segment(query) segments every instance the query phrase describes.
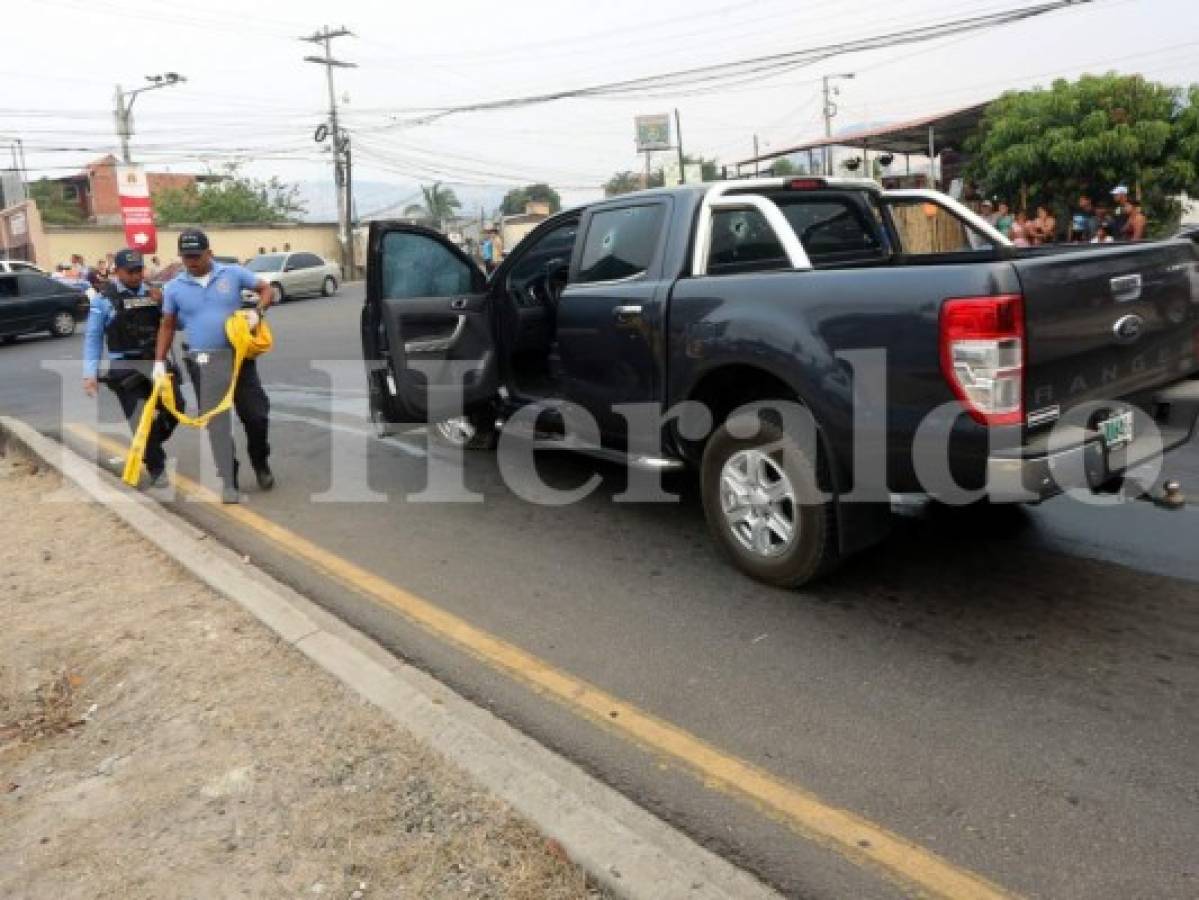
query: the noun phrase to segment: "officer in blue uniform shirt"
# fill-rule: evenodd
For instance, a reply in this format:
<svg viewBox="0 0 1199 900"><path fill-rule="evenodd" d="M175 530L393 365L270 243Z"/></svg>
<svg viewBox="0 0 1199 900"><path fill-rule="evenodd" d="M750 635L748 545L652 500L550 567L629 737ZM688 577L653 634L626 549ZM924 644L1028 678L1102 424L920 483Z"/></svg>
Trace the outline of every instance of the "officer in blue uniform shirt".
<svg viewBox="0 0 1199 900"><path fill-rule="evenodd" d="M241 307L241 290L256 290L263 310L274 301L269 282L240 265L223 265L214 261L207 235L196 228L181 232L177 246L185 269L165 286L162 321L158 332L154 376L165 373L165 358L171 347L177 326L187 332L184 358L203 412L214 407L227 391L232 375L233 351L225 333L225 321ZM260 489L270 490L276 481L269 465L269 400L262 385L255 360L246 360L242 366L234 394L234 406L246 432L248 454ZM207 428L222 488L221 497L224 503L239 503L238 465L229 412L211 419Z"/></svg>
<svg viewBox="0 0 1199 900"><path fill-rule="evenodd" d="M84 342L83 387L88 396L96 396L98 382L102 380L116 396L132 429L137 430L142 406L151 393L150 362L155 358L156 342L162 316L162 292L156 288L148 288L143 282L144 266L142 255L134 249L123 249L114 256L115 274L99 291L89 289L90 306ZM144 458L153 487L164 486L167 482L165 452L162 445L174 431L178 421L169 413L161 409L150 432ZM98 368L106 346L110 362L107 372L101 379ZM182 404L182 399L176 390L177 403Z"/></svg>

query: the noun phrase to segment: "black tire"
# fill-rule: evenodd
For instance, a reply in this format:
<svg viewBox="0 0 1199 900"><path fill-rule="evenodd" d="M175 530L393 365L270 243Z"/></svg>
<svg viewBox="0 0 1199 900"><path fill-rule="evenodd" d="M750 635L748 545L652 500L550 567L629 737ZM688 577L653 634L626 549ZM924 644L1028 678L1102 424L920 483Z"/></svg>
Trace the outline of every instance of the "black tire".
<svg viewBox="0 0 1199 900"><path fill-rule="evenodd" d="M322 287L322 296L327 297L331 297L336 293L338 285L336 279L332 276L327 276L324 280Z"/></svg>
<svg viewBox="0 0 1199 900"><path fill-rule="evenodd" d="M281 304L288 299L287 295L280 283L276 282L272 282L270 285L274 293L274 302L277 304Z"/></svg>
<svg viewBox="0 0 1199 900"><path fill-rule="evenodd" d="M818 460L812 459L775 423L761 422L758 434L749 438L740 438L730 434L727 421L719 427L708 442L702 458L701 489L706 519L713 539L739 569L754 578L775 586L794 588L813 580L833 566L838 556L834 503L819 500ZM775 540L778 536L772 530L766 540L773 544L767 552L759 552L747 546L746 522L735 526L725 511L725 496L732 496L723 486L727 465L737 468L741 460L751 458L755 449L776 474L784 475L794 501L777 503L781 517L786 520L788 507L793 532L789 541ZM765 445L775 445L773 449L762 451Z"/></svg>
<svg viewBox="0 0 1199 900"><path fill-rule="evenodd" d="M6 335L1 337L0 338L0 345L9 345L14 343L18 340L18 335Z"/></svg>
<svg viewBox="0 0 1199 900"><path fill-rule="evenodd" d="M60 338L65 338L75 333L76 327L76 322L75 315L71 312L65 310L57 312L51 322L48 330L53 337Z"/></svg>

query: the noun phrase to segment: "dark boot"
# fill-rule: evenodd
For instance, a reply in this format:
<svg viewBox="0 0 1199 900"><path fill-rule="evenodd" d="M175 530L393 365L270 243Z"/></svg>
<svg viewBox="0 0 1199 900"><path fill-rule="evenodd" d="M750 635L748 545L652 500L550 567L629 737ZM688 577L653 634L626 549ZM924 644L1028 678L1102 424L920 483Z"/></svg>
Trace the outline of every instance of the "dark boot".
<svg viewBox="0 0 1199 900"><path fill-rule="evenodd" d="M254 465L254 468L259 488L264 491L270 491L275 485L275 478L269 466L268 462L264 460L260 463Z"/></svg>

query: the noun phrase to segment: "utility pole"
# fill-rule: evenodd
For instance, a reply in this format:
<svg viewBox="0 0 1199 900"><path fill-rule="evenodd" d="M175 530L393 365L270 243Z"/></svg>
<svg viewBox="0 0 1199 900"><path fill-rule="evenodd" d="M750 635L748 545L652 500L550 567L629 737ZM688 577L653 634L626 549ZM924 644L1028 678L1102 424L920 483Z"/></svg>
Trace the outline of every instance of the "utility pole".
<svg viewBox="0 0 1199 900"><path fill-rule="evenodd" d="M299 40L323 46L325 56L306 56L303 60L325 66L326 70L330 109L328 126L323 129L331 139L334 165L334 179L338 200L339 241L342 245L343 278L354 278L354 253L352 223L353 206L349 192L352 187L350 142L348 134L343 134L339 121L333 74L333 68L354 68L357 64L334 59L331 52L332 39L353 35L344 27L334 30L325 25L325 28ZM326 136L318 127L316 141L324 142Z"/></svg>
<svg viewBox="0 0 1199 900"><path fill-rule="evenodd" d="M680 174L680 184L686 184L686 179L683 145L681 130L681 123L679 111L676 107L674 110L677 151Z"/></svg>
<svg viewBox="0 0 1199 900"><path fill-rule="evenodd" d="M832 119L836 116L838 109L833 98L839 94L839 88L829 85L833 80L842 79L851 79L855 77L854 73L845 73L837 75L826 75L822 77L824 103L823 110L826 140L832 137ZM829 145L827 144L822 150L824 174L828 176L834 174L832 170L832 162Z"/></svg>
<svg viewBox="0 0 1199 900"><path fill-rule="evenodd" d="M142 93L186 82L186 78L173 71L145 77L150 84L144 87L127 92L122 90L120 84L116 85L114 100L114 114L117 132L121 145L122 160L127 164L132 162L130 153L129 142L133 132L132 117L132 108L137 96Z"/></svg>
<svg viewBox="0 0 1199 900"><path fill-rule="evenodd" d="M757 134L753 134L754 175L758 176L760 172L759 155L759 138Z"/></svg>

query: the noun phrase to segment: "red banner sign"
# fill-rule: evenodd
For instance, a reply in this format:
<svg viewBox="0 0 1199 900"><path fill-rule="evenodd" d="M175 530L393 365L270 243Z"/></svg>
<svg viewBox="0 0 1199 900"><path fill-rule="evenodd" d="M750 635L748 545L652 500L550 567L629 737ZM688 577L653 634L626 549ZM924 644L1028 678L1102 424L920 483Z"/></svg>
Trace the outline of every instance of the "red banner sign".
<svg viewBox="0 0 1199 900"><path fill-rule="evenodd" d="M126 242L129 247L144 253L153 253L157 251L157 236L147 178L144 170L137 166L117 166L118 193L123 217Z"/></svg>

